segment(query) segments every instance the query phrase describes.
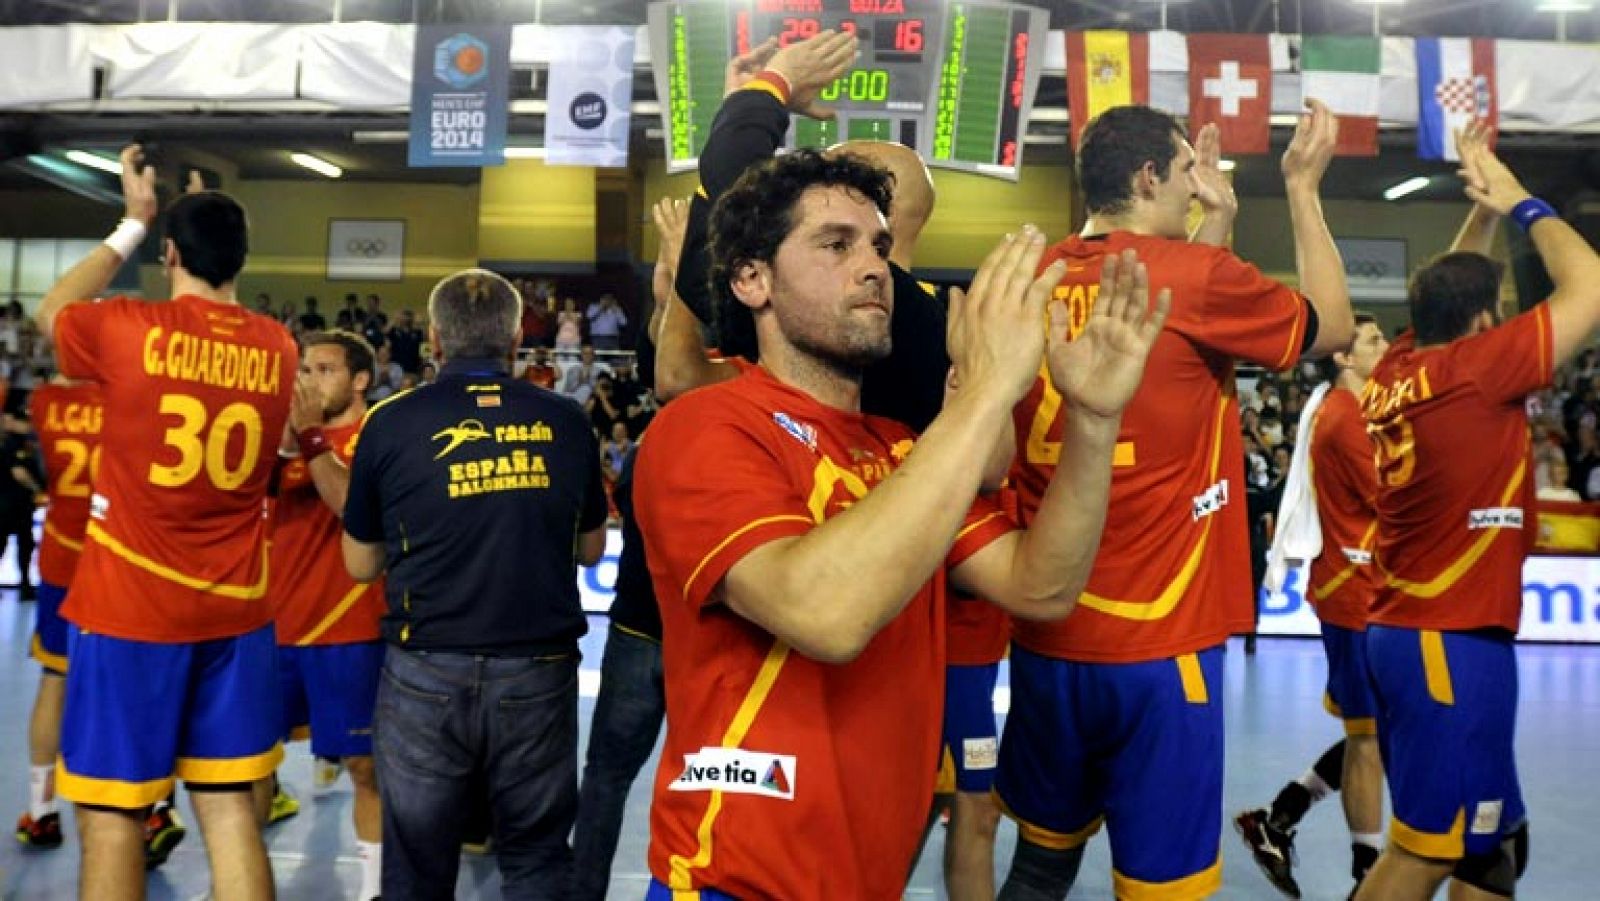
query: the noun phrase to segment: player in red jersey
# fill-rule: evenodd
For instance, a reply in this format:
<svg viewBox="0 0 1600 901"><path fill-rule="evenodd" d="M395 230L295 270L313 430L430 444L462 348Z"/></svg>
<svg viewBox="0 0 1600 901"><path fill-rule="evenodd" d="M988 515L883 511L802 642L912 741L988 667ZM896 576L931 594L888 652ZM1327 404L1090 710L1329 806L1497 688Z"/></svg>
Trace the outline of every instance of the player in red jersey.
<svg viewBox="0 0 1600 901"><path fill-rule="evenodd" d="M211 863L213 892L218 898L266 898L272 895L272 878L251 797L251 783L270 774L282 756L271 610L265 602L267 569L263 504L273 465L273 444L284 427L294 386L296 347L282 325L240 307L235 286L248 249L245 213L233 199L216 192L189 193L169 206L161 256L175 299L159 304L121 298L91 303L141 241L158 211L154 174L136 145L122 153L126 216L116 232L53 285L35 314L41 330L53 340L61 373L100 385L106 405L101 440L117 452L104 455L94 483L84 549L62 612L73 625L57 780L59 794L77 803L82 852L80 896L95 899L140 898L144 893L141 814L182 779L189 785Z"/></svg>
<svg viewBox="0 0 1600 901"><path fill-rule="evenodd" d="M99 460L99 438L103 411L98 387L90 383L76 383L57 377L34 391L29 398L29 412L44 459L49 501L39 553L40 587L32 655L43 666L29 728L30 794L28 811L19 820L16 831L19 842L32 847L58 847L61 843L60 821L54 787L54 766L58 751L67 662L67 625L59 609L76 567L89 515L90 485Z"/></svg>
<svg viewBox="0 0 1600 901"><path fill-rule="evenodd" d="M1231 379L1236 358L1283 370L1299 358L1349 346L1351 321L1343 268L1320 211L1319 185L1332 153L1338 123L1325 107L1314 103L1282 159L1303 293L1274 282L1224 248L1185 240L1186 213L1202 186L1195 173L1196 155L1173 118L1144 107L1114 108L1087 125L1077 160L1089 216L1084 232L1053 247L1045 258L1067 265L1056 295L1072 309L1074 325L1094 309L1101 259L1135 248L1157 284L1172 288L1174 309L1151 355L1150 371L1123 418L1115 456L1111 508L1098 558L1073 616L1058 623L1017 622L1011 659L1012 705L1003 739L996 792L1021 827L1017 852L1001 898L1061 898L1073 883L1088 838L1109 820L1115 882L1119 896L1158 891L1169 897L1201 897L1219 886L1223 756L1221 684L1222 642L1252 625L1238 410ZM1059 444L1062 403L1050 372L1042 372L1014 415L1019 452L1013 480L1028 520L1047 480L1069 456Z"/></svg>
<svg viewBox="0 0 1600 901"><path fill-rule="evenodd" d="M303 339L300 374L281 455L285 457L272 510L269 597L274 612L284 715L282 732L285 739L309 738L314 756L341 761L354 787L353 820L362 866L361 901L367 901L381 893L381 808L372 755L372 724L384 651L379 624L386 609L382 579L362 584L350 578L341 554L341 521L358 434L367 409L365 394L374 376L374 351L362 337L348 331L310 333Z"/></svg>
<svg viewBox="0 0 1600 901"><path fill-rule="evenodd" d="M1451 898L1511 897L1528 860L1528 827L1515 764L1517 673L1513 642L1522 614L1522 563L1534 543L1532 449L1525 395L1550 384L1556 367L1571 359L1600 323L1600 256L1545 202L1531 196L1481 141L1462 141L1462 164L1469 199L1511 219L1529 235L1556 288L1548 300L1498 325L1500 267L1478 253L1449 253L1416 272L1408 292L1413 331L1401 336L1378 366L1362 399L1362 411L1379 446L1376 561L1383 578L1368 627L1368 649L1393 804L1389 846L1363 884L1358 899L1429 899L1446 878L1455 878Z"/></svg>
<svg viewBox="0 0 1600 901"><path fill-rule="evenodd" d="M719 201L712 218L713 276L721 326L755 333L763 363L734 380L688 393L662 410L640 452L636 505L662 610L668 731L652 809L651 898L698 891L701 897L899 898L932 792L944 661L944 573L961 586L1027 616L1064 616L1090 560L1103 513L1114 420L1134 387L1167 303L1149 315L1130 259L1107 269L1110 309L1099 310L1080 342L1049 341L1050 366L1071 380L1068 437L1082 465L1064 468L1040 507L1041 531L1020 533L992 503L975 501L984 459L1047 347L1038 327L1060 266L1033 277L1044 241L1032 228L1002 243L980 269L969 296L952 301L950 343L962 390L916 443L904 426L858 412L861 368L887 353L892 298L888 291L887 178L858 160L799 151L750 170ZM801 97L822 87L799 78L787 82Z"/></svg>

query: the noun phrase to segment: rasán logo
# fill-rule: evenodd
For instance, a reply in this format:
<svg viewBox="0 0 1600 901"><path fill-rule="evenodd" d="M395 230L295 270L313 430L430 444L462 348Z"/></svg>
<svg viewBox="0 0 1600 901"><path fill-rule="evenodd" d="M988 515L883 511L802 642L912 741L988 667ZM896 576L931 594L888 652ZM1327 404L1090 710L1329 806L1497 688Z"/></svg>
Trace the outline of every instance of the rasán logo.
<svg viewBox="0 0 1600 901"><path fill-rule="evenodd" d="M574 125L581 129L592 130L603 125L607 117L607 104L601 96L592 92L585 92L576 96L570 106L570 116Z"/></svg>
<svg viewBox="0 0 1600 901"><path fill-rule="evenodd" d="M461 90L474 86L485 79L488 73L488 44L468 33L458 33L436 45L434 56L434 74L441 81L453 88Z"/></svg>

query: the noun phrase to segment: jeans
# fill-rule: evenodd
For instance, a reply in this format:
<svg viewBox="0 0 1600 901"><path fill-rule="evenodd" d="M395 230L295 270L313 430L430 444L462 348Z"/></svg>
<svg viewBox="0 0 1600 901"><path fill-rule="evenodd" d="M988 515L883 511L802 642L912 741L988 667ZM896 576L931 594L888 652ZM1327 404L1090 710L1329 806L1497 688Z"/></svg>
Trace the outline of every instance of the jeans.
<svg viewBox="0 0 1600 901"><path fill-rule="evenodd" d="M574 837L575 866L572 898L576 901L602 901L606 896L630 787L655 745L665 713L661 647L658 643L611 625L602 662L601 681L590 733Z"/></svg>
<svg viewBox="0 0 1600 901"><path fill-rule="evenodd" d="M375 760L382 800L383 856L382 892L384 899L451 899L455 894L463 825L475 784L488 790L493 812L495 845L505 899L565 898L573 861L567 838L576 812L577 658L502 658L462 654L409 651L391 644L385 662L375 717Z"/></svg>

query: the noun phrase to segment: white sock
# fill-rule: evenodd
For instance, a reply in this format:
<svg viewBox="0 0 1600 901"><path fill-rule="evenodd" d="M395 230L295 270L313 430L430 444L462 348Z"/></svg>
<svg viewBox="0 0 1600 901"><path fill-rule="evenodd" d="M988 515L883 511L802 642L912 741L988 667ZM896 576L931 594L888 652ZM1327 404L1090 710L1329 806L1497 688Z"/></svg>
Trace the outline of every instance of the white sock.
<svg viewBox="0 0 1600 901"><path fill-rule="evenodd" d="M54 766L50 765L30 766L29 814L35 822L50 814L58 812L58 806L53 789Z"/></svg>
<svg viewBox="0 0 1600 901"><path fill-rule="evenodd" d="M1313 805L1327 797L1333 790L1316 772L1314 768L1306 772L1298 781L1310 794Z"/></svg>
<svg viewBox="0 0 1600 901"><path fill-rule="evenodd" d="M369 901L381 895L382 847L381 842L368 842L357 840L358 852L361 859L362 875L361 887L358 896L359 901Z"/></svg>
<svg viewBox="0 0 1600 901"><path fill-rule="evenodd" d="M1381 851L1383 847L1383 833L1351 833L1352 843L1367 846Z"/></svg>

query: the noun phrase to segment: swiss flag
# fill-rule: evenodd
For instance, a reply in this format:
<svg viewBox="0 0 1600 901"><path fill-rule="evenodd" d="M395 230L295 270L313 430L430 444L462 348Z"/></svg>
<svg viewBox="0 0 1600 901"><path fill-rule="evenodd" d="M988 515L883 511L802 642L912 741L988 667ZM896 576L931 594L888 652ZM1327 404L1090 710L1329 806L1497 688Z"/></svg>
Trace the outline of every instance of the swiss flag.
<svg viewBox="0 0 1600 901"><path fill-rule="evenodd" d="M1266 34L1194 34L1188 36L1190 79L1190 127L1195 133L1204 125L1215 122L1219 126L1222 152L1236 154L1264 154L1270 150L1270 122L1272 71L1269 38Z"/></svg>

